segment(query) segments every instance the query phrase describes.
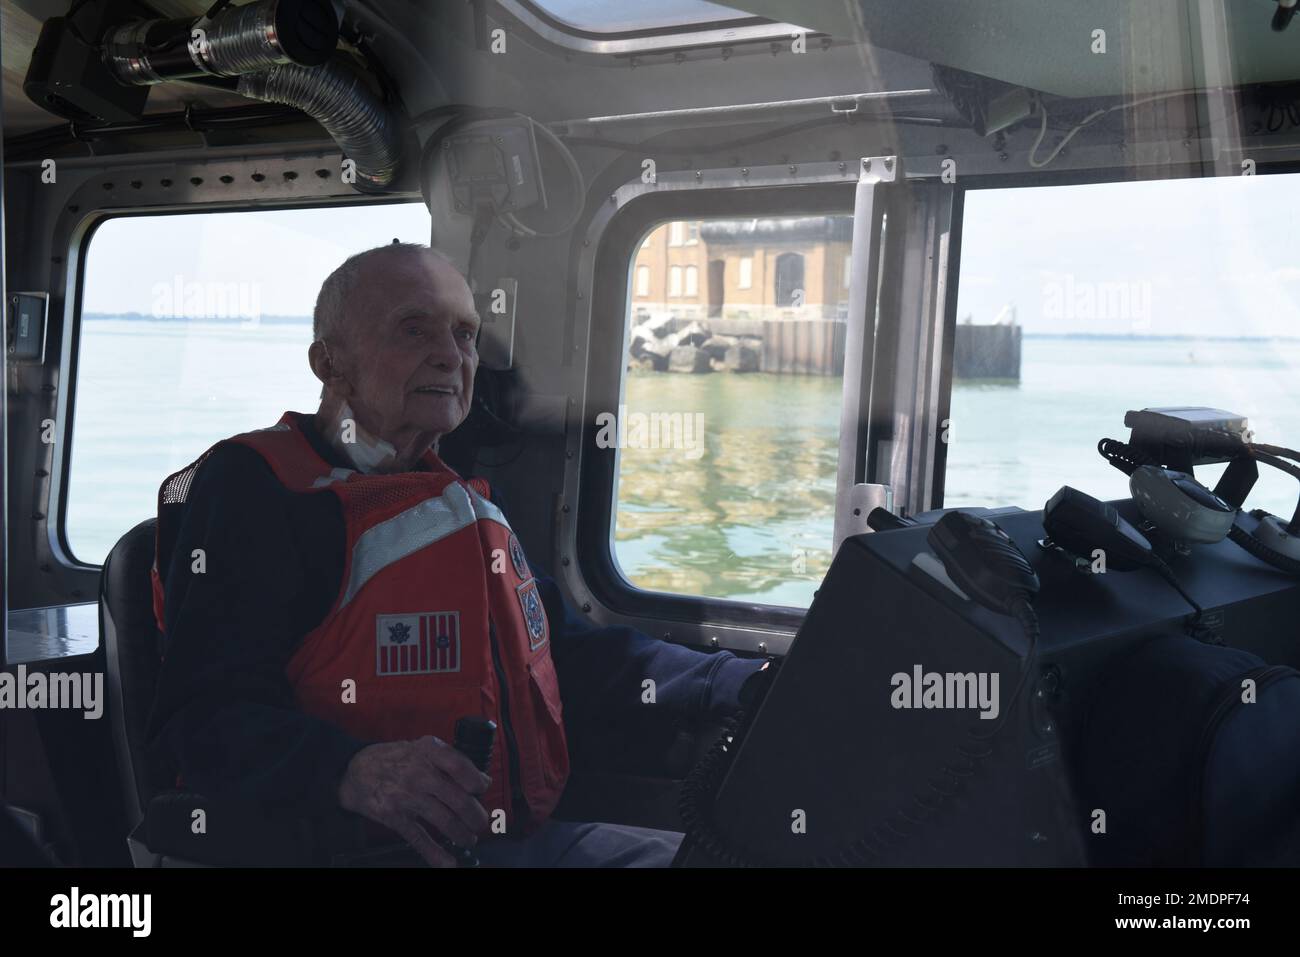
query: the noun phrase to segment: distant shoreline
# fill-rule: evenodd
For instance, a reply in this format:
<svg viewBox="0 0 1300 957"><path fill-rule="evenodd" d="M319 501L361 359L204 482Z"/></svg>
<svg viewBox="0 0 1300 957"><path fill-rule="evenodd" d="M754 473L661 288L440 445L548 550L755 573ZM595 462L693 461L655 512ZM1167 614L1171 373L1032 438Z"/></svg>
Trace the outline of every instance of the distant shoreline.
<svg viewBox="0 0 1300 957"><path fill-rule="evenodd" d="M1234 342L1259 342L1288 341L1300 342L1300 337L1292 336L1233 336L1188 334L1182 335L1130 335L1087 333L1035 333L1025 332L1022 337L1026 339L1136 341L1211 341Z"/></svg>
<svg viewBox="0 0 1300 957"><path fill-rule="evenodd" d="M1283 341L1300 342L1300 336L1233 336L1188 334L1182 335L1127 335L1100 333L1059 333L1023 332L1023 339L1118 341L1190 341L1259 342ZM209 323L243 325L256 323L275 324L311 324L312 318L305 316L265 315L256 320L244 317L195 317L181 316L159 317L137 313L113 314L85 313L81 318L91 321L116 320L121 321L171 323Z"/></svg>
<svg viewBox="0 0 1300 957"><path fill-rule="evenodd" d="M179 316L155 316L136 313L110 314L84 313L81 319L91 321L118 321L172 323L211 323L241 325L252 324L311 324L312 317L276 315L264 315L256 318L250 317L201 317Z"/></svg>

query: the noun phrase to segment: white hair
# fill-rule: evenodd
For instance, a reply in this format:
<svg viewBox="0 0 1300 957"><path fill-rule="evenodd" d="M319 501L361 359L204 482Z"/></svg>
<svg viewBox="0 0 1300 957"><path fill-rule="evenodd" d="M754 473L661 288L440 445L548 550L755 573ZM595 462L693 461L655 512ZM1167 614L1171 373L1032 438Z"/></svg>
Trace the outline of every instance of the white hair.
<svg viewBox="0 0 1300 957"><path fill-rule="evenodd" d="M313 315L313 336L315 340L324 340L332 343L344 341L347 318L345 305L348 297L361 280L365 265L373 258L380 256L412 253L431 254L450 262L444 254L424 244L393 241L395 242L372 248L353 255L347 259L325 279L318 294Z"/></svg>

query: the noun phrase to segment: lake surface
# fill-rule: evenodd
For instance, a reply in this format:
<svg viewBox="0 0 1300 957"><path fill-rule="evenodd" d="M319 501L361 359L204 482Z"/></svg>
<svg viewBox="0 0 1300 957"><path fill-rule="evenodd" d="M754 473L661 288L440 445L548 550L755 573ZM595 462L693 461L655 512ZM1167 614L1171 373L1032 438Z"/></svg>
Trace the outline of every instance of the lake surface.
<svg viewBox="0 0 1300 957"><path fill-rule="evenodd" d="M703 415L703 449L621 448L614 556L628 579L640 588L806 606L830 563L841 382L825 377L635 372L628 374L625 400L628 412ZM1126 438L1124 411L1148 406L1207 405L1246 414L1260 441L1300 446L1300 340L1253 341L1024 338L1021 382L1009 385L955 384L952 401L945 505L1016 505L1036 510L1064 483L1107 500L1127 496L1127 478L1104 462L1094 449L1100 437ZM313 410L320 386L306 366L309 324L236 324L102 319L83 323L80 379L74 424L67 524L69 542L78 559L98 564L123 532L154 513L159 482L223 437L274 423L285 409ZM1300 491L1292 478L1266 468L1248 504L1290 517ZM1222 468L1197 471L1210 485Z"/></svg>

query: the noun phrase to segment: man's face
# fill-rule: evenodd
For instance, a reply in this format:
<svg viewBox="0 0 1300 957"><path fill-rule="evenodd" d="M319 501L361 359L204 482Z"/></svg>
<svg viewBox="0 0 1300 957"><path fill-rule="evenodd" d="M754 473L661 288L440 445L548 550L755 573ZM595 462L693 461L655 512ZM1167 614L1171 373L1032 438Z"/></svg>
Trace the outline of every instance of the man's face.
<svg viewBox="0 0 1300 957"><path fill-rule="evenodd" d="M452 265L434 254L399 252L370 259L345 304L346 322L343 368L353 389L349 401L361 425L395 445L411 435L429 433L439 437L455 429L469 412L477 363L476 338L480 322L469 287Z"/></svg>

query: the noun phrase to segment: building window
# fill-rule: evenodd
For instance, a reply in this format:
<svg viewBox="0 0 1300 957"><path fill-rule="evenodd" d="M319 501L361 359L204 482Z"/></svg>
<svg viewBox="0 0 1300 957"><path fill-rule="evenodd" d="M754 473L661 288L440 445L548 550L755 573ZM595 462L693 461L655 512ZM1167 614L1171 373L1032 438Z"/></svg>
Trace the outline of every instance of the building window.
<svg viewBox="0 0 1300 957"><path fill-rule="evenodd" d="M680 221L675 221L671 223L669 230L669 246L679 246L683 245L684 229L684 223Z"/></svg>
<svg viewBox="0 0 1300 957"><path fill-rule="evenodd" d="M842 285L844 289L849 289L851 281L851 256L845 256L843 260L843 276Z"/></svg>
<svg viewBox="0 0 1300 957"><path fill-rule="evenodd" d="M698 244L700 236L700 222L689 222L687 225L687 234L686 245L692 245Z"/></svg>
<svg viewBox="0 0 1300 957"><path fill-rule="evenodd" d="M708 289L709 303L708 316L718 318L722 317L725 300L725 260L717 259L709 261Z"/></svg>
<svg viewBox="0 0 1300 957"><path fill-rule="evenodd" d="M692 297L698 296L698 271L697 266L687 266L685 272L685 296Z"/></svg>
<svg viewBox="0 0 1300 957"><path fill-rule="evenodd" d="M739 259L738 276L738 288L744 290L750 289L752 285L753 261L752 257L746 256Z"/></svg>
<svg viewBox="0 0 1300 957"><path fill-rule="evenodd" d="M642 297L648 296L650 289L650 271L649 266L638 266L636 273L636 295Z"/></svg>
<svg viewBox="0 0 1300 957"><path fill-rule="evenodd" d="M804 258L801 254L788 252L778 255L775 262L774 291L776 305L780 308L788 308L802 306L805 300L804 293Z"/></svg>
<svg viewBox="0 0 1300 957"><path fill-rule="evenodd" d="M166 476L193 461L213 444L232 435L273 425L287 409L311 410L319 400L320 386L304 358L312 337L312 311L323 279L350 255L394 240L428 243L431 217L422 202L323 208L126 216L109 219L93 233L85 258L76 368L74 415L63 536L76 561L99 565L121 536L140 521L156 515L158 486Z"/></svg>
<svg viewBox="0 0 1300 957"><path fill-rule="evenodd" d="M679 266L671 266L669 276L669 297L680 297L682 294L682 268Z"/></svg>

